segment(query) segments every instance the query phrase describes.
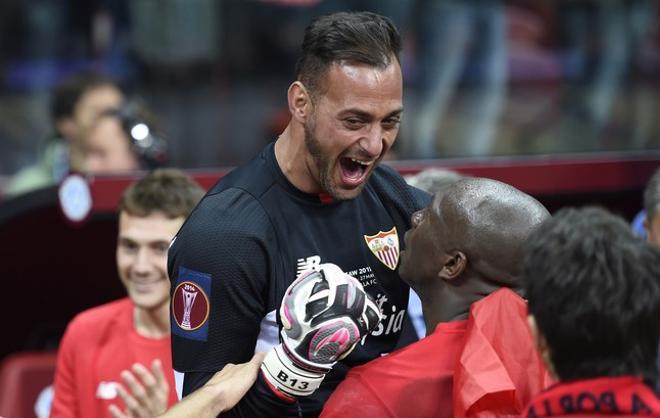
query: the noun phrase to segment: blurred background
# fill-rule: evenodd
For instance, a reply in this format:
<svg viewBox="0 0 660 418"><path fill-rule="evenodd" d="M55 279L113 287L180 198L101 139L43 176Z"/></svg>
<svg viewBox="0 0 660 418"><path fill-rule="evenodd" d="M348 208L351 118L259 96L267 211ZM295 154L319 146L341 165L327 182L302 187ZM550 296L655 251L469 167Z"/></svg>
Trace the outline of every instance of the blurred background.
<svg viewBox="0 0 660 418"><path fill-rule="evenodd" d="M0 185L19 169L34 162L52 134L50 91L62 78L83 69L100 71L121 85L129 95L141 96L158 118L169 143L170 165L186 168L230 167L246 161L265 144L274 140L288 120L285 91L293 78L293 69L304 28L313 16L340 10L372 10L389 16L399 25L404 41L402 60L405 83L405 112L401 133L390 158L407 160L596 152L642 152L660 148L660 21L658 1L642 0L192 0L3 0L0 4L0 176Z"/></svg>

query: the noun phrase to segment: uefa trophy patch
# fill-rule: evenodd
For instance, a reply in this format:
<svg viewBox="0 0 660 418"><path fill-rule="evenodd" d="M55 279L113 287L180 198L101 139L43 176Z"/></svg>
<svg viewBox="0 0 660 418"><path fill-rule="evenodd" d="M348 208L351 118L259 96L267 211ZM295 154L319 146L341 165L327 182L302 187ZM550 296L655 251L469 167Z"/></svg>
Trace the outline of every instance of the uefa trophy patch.
<svg viewBox="0 0 660 418"><path fill-rule="evenodd" d="M210 303L209 298L211 287L211 275L199 272L180 267L175 289L172 295L171 305L172 325L172 332L177 335L186 338L202 341L206 341L208 333L208 321L210 309Z"/></svg>

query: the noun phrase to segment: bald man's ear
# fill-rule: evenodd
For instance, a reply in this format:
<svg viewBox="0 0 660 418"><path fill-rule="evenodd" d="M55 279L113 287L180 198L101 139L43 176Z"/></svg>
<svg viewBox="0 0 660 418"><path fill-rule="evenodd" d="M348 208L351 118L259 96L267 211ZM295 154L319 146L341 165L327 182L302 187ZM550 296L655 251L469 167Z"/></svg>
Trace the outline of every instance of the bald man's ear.
<svg viewBox="0 0 660 418"><path fill-rule="evenodd" d="M290 86L288 90L288 104L290 112L293 118L299 122L304 123L311 112L312 108L311 96L304 85L299 81L295 81Z"/></svg>
<svg viewBox="0 0 660 418"><path fill-rule="evenodd" d="M460 276L464 271L467 265L467 257L463 252L459 251L452 252L444 263L438 275L443 279L448 280L452 280Z"/></svg>

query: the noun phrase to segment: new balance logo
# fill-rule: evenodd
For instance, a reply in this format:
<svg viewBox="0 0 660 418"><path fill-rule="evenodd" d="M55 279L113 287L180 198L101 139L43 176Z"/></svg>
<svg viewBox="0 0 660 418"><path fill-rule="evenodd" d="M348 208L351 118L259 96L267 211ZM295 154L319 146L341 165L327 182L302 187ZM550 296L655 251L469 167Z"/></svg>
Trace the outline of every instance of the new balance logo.
<svg viewBox="0 0 660 418"><path fill-rule="evenodd" d="M321 262L321 256L315 255L305 258L301 258L297 260L297 266L296 277L300 276L301 273L308 270L317 270Z"/></svg>

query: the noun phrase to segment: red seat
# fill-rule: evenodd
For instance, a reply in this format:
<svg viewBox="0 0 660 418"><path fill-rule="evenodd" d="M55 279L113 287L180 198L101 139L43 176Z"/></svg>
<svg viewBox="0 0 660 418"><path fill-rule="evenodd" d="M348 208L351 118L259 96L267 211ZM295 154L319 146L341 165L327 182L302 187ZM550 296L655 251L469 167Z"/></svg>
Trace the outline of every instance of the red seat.
<svg viewBox="0 0 660 418"><path fill-rule="evenodd" d="M36 417L34 410L36 399L42 390L53 383L56 360L56 352L25 352L13 354L5 358L0 367L0 417L13 418L32 418Z"/></svg>

